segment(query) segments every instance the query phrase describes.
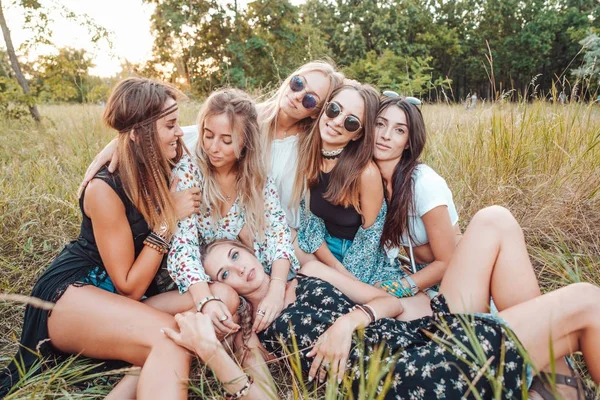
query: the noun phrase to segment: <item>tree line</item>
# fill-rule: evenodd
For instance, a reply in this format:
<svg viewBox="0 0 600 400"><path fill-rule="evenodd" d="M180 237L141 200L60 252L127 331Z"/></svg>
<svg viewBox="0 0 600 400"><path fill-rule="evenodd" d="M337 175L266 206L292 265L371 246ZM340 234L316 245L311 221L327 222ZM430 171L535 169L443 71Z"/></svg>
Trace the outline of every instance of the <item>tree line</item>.
<svg viewBox="0 0 600 400"><path fill-rule="evenodd" d="M143 0L155 6L151 21L154 44L152 59L141 65L126 64L121 75L108 80L90 76L91 58L84 50L66 48L28 63L20 61L21 76L28 76L27 91L15 69L6 34L7 52L0 51L0 113L24 111L14 104L30 107L37 102L99 102L106 98L110 88L119 77L135 74L171 81L193 95L202 97L218 87L233 86L252 92L265 92L303 63L315 59L332 60L351 78L404 94L418 96L428 101L458 102L476 92L480 98L517 100L544 96L556 99L561 92L573 99L585 99L597 96L600 76L600 4L595 0L338 0L331 1L310 0L296 5L287 0L255 0L244 5L216 0ZM40 0L13 0L14 5L22 7L35 37L33 45L51 43L47 6ZM106 38L108 33L87 16L75 16L63 7L62 13L68 18L76 18L89 27L94 42Z"/></svg>
<svg viewBox="0 0 600 400"><path fill-rule="evenodd" d="M144 73L186 83L192 91L205 94L219 86L232 85L249 90L268 88L306 61L325 58L333 60L352 78L409 95L416 95L432 101L459 101L475 91L481 97L491 99L548 94L554 90L580 96L598 90L598 74L586 74L587 69L600 63L593 59L585 61L586 52L599 47L596 34L600 32L600 4L595 0L341 0L328 1L310 0L296 6L287 0L255 0L242 7L235 1L225 5L220 0L144 0L156 6L152 19L154 41L154 59L141 68Z"/></svg>

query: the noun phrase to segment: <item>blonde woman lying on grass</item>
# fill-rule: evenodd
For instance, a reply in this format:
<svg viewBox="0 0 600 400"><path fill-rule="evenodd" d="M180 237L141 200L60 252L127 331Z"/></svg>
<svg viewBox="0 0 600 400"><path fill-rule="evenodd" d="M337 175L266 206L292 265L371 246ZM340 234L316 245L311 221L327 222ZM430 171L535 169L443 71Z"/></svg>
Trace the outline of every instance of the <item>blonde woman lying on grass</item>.
<svg viewBox="0 0 600 400"><path fill-rule="evenodd" d="M523 385L528 385L532 375L552 363L552 353L560 357L578 351L583 353L590 375L597 385L600 379L600 288L586 283L577 283L537 297L539 289L526 249L521 229L510 213L501 207L491 207L476 213L450 262L441 284L440 295L430 302L434 314L406 322L392 319L408 310L416 297L398 299L314 262L306 263L297 279L287 284L285 298L286 310L264 331L251 337L246 346L270 357L284 357L296 340L299 349L302 371L309 381L330 379L340 382L349 376L344 385L358 395L360 370L355 362L374 353L377 346L383 345L387 351L382 365L390 371L391 384L385 398L435 398L442 393L448 398L475 397L475 393L484 398L495 396L508 399L521 398ZM202 251L204 268L213 280L228 284L248 300L249 307L256 307L269 288L269 278L251 250L239 242L226 240L211 243ZM167 330L167 335L186 347L195 350L214 371L219 380L226 382L239 377L237 386L225 390L247 389L246 399L266 399L274 389L269 386L270 377L264 375L265 369L255 367L248 372L262 371L254 377L254 385L225 353L215 340L203 332L210 327L203 316L188 314L177 317L182 333ZM543 379L556 380L558 392L566 398L575 400L580 395L577 378L556 376ZM487 314L491 294L499 310L498 317ZM362 329L364 350L353 333ZM365 380L375 372L366 370Z"/></svg>

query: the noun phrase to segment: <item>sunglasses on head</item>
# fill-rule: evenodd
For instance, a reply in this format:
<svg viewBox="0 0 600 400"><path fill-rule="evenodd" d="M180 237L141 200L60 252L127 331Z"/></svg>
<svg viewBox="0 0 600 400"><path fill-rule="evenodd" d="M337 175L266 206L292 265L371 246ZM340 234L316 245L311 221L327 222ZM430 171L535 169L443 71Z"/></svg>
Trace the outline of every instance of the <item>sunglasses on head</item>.
<svg viewBox="0 0 600 400"><path fill-rule="evenodd" d="M291 78L289 83L290 89L294 92L299 92L305 90L306 84L305 86L304 79L300 76L296 75ZM316 97L312 94L307 92L303 97L301 102L304 108L308 110L316 107L318 103Z"/></svg>
<svg viewBox="0 0 600 400"><path fill-rule="evenodd" d="M355 132L359 130L362 126L361 122L356 116L352 115L346 115L343 125L347 132ZM335 118L339 116L342 112L341 107L338 103L332 101L326 104L325 113L329 118Z"/></svg>
<svg viewBox="0 0 600 400"><path fill-rule="evenodd" d="M399 97L401 98L407 102L416 106L421 106L422 102L418 99L414 97L404 97L402 98L399 94L395 92L390 90L383 91L382 95L388 97L393 98Z"/></svg>

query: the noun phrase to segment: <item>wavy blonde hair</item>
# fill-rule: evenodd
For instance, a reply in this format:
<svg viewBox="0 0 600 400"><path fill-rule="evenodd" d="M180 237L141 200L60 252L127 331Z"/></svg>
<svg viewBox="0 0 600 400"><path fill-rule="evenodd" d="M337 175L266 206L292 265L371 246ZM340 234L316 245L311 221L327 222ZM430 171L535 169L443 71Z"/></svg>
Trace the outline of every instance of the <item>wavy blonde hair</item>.
<svg viewBox="0 0 600 400"><path fill-rule="evenodd" d="M162 113L169 98L176 100L184 95L173 87L163 83L141 78L128 78L118 83L110 95L102 118L106 124L119 132L117 152L119 167L118 173L127 196L141 213L151 229L166 225L173 233L177 223L177 219L169 188L169 178L172 168L182 156L184 145L181 138L177 138L178 145L175 159L170 160L165 157L159 144L156 117ZM134 136L136 140L131 140L130 135Z"/></svg>
<svg viewBox="0 0 600 400"><path fill-rule="evenodd" d="M261 117L260 130L262 134L262 144L265 151L266 166L270 169L270 160L271 142L274 140L277 127L277 119L280 109L279 105L290 82L293 76L297 75L301 75L312 72L321 72L329 78L330 86L323 102L329 97L332 91L342 84L344 80L344 76L341 72L337 71L335 66L331 62L315 60L307 63L297 69L284 80L276 91L266 100L258 106ZM315 120L309 116L297 123L305 133L309 132L313 125ZM318 104L312 115L316 114L323 104Z"/></svg>
<svg viewBox="0 0 600 400"><path fill-rule="evenodd" d="M226 88L217 91L211 94L202 106L198 116L199 138L195 151L203 180L202 187L202 205L205 211L208 207L212 210L211 217L215 222L223 217L220 205L226 201L216 180L214 168L209 160L203 141L205 122L208 117L225 114L228 118L234 134L232 140L237 161L237 168L236 191L240 198L240 206L244 208L246 213L246 222L252 238L264 238L265 224L265 205L264 190L266 185L267 177L260 140L256 106L250 96L241 90Z"/></svg>

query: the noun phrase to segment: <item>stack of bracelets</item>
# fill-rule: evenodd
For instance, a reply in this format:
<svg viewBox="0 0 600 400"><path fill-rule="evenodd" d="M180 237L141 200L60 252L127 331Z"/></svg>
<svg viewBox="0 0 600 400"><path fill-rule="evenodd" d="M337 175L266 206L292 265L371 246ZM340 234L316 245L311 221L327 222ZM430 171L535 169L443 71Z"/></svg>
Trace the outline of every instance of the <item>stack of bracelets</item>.
<svg viewBox="0 0 600 400"><path fill-rule="evenodd" d="M224 398L227 399L239 399L242 397L246 396L249 392L250 388L253 383L253 379L250 375L246 374L243 376L245 376L247 380L243 387L241 389L236 392L232 394L226 391L224 391ZM223 383L226 384L230 384L235 382L229 382L227 383Z"/></svg>
<svg viewBox="0 0 600 400"><path fill-rule="evenodd" d="M415 295L419 292L419 288L411 277L408 275L397 281L391 280L385 281L381 283L380 287L387 292L395 296L400 298L407 297L411 297ZM409 286L405 286L402 279L405 279Z"/></svg>
<svg viewBox="0 0 600 400"><path fill-rule="evenodd" d="M367 304L362 305L356 304L356 305L350 308L350 312L357 310L357 309L362 311L369 319L369 325L377 320L377 316L375 311L372 306L371 306Z"/></svg>
<svg viewBox="0 0 600 400"><path fill-rule="evenodd" d="M159 233L152 231L146 238L143 243L147 246L157 251L162 254L166 254L169 252L170 244L170 240L165 234ZM165 231L165 229L161 229L161 232Z"/></svg>

